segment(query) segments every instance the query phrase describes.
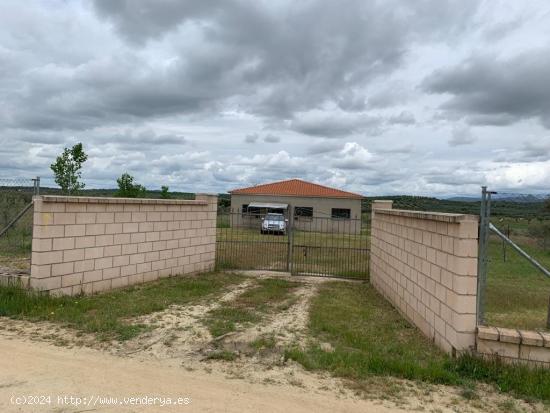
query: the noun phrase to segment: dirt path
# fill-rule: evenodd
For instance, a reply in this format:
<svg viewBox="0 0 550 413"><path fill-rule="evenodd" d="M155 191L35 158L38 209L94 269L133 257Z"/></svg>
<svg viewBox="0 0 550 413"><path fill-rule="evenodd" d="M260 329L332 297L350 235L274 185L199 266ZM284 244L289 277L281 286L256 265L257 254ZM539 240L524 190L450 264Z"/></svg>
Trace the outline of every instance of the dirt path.
<svg viewBox="0 0 550 413"><path fill-rule="evenodd" d="M142 361L131 358L121 358L90 349L71 349L55 347L44 343L35 343L0 337L0 373L0 412L64 412L91 411L108 412L121 411L144 412L182 412L186 411L215 412L364 412L401 412L405 410L386 407L372 401L337 398L331 393L309 392L295 386L255 385L239 380L230 380L217 373L192 372L160 362ZM77 407L57 404L59 395L93 398L110 396L117 397L119 402L123 397L142 396L181 398L191 398L190 404L177 406L81 406ZM11 396L52 395L51 405L35 406L16 406L10 403Z"/></svg>
<svg viewBox="0 0 550 413"><path fill-rule="evenodd" d="M128 341L99 343L93 335L77 333L73 330L45 322L33 322L0 318L0 411L54 411L58 412L89 411L90 407L71 408L55 405L41 409L17 408L9 404L11 395L72 394L122 397L139 395L192 397L192 405L173 407L127 407L125 411L286 411L335 411L390 412L418 410L429 412L500 412L503 406L510 406L505 410L524 411L543 411L498 393L488 386L478 386L479 399L468 400L461 396L461 389L383 377L373 377L359 392L342 380L323 374L308 372L296 363L281 356L287 346L305 344L308 339L306 331L309 305L323 279L292 277L288 279L302 283L295 290L289 306L252 326L243 326L220 341L214 340L202 321L209 311L235 299L238 295L257 285L256 279L252 278L232 287L217 300L203 301L187 306L172 306L163 311L141 317L133 321L150 325L153 330ZM231 360L209 359L211 352L221 348L236 353L237 357ZM260 337L272 337L272 345L262 349L253 348L252 343ZM95 411L115 411L113 407L95 406ZM258 278L270 277L270 274L250 274Z"/></svg>

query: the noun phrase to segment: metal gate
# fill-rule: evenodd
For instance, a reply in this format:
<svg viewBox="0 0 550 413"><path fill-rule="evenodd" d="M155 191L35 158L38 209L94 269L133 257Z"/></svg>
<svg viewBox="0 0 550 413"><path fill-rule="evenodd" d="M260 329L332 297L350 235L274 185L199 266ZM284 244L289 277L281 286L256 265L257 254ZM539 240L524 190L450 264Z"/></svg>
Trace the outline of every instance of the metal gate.
<svg viewBox="0 0 550 413"><path fill-rule="evenodd" d="M328 276L367 279L369 269L369 246L370 222L365 214L365 219L358 217L324 217L295 215L293 207L281 212L283 223L276 223L268 228L262 229L266 213L222 209L218 211L216 260L218 269L266 270L290 272L295 275Z"/></svg>

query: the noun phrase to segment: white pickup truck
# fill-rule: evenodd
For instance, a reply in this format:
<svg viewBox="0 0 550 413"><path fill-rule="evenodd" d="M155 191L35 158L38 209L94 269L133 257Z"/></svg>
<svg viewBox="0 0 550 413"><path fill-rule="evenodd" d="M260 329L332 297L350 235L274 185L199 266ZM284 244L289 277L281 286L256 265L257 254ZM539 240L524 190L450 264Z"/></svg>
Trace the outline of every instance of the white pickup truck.
<svg viewBox="0 0 550 413"><path fill-rule="evenodd" d="M277 213L269 213L264 217L262 218L261 231L262 234L271 233L275 233L286 234L288 220L286 220L283 214Z"/></svg>

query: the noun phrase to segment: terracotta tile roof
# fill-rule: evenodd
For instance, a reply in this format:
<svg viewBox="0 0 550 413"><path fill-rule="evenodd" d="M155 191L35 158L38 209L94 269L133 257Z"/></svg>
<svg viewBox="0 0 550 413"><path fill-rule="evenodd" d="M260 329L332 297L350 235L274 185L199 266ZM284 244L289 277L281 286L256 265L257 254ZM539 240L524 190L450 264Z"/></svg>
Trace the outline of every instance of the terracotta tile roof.
<svg viewBox="0 0 550 413"><path fill-rule="evenodd" d="M272 195L291 196L314 197L363 199L362 195L308 182L298 179L292 179L270 183L229 191L230 194Z"/></svg>

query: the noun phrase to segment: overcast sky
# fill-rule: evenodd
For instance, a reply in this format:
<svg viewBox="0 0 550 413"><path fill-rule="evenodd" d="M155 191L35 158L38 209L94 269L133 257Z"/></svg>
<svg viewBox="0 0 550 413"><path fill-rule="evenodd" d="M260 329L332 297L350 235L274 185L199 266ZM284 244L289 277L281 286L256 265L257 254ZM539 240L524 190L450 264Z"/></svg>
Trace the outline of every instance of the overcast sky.
<svg viewBox="0 0 550 413"><path fill-rule="evenodd" d="M46 185L54 184L49 166L63 147L82 141L89 157L82 174L87 187L115 187L115 178L128 171L151 190L167 184L173 190L220 192L248 185L296 177L370 195L407 193L422 195L477 194L482 183L500 191L550 193L550 1L351 0L325 1L148 0L44 1L1 0L0 5L0 177L29 177L40 175Z"/></svg>

